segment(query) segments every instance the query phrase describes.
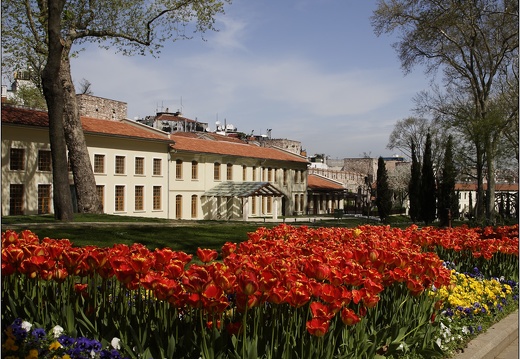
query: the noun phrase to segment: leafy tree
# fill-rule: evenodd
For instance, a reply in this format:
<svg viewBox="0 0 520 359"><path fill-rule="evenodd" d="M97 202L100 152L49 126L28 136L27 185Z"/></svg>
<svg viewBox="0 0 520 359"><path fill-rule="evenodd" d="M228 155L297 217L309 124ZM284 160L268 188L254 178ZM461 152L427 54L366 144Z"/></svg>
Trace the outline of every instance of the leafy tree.
<svg viewBox="0 0 520 359"><path fill-rule="evenodd" d="M458 197L455 191L456 175L456 170L453 159L452 144L452 138L449 136L445 146L445 152L441 180L439 185L438 206L438 215L441 226L446 226L450 224L450 219L458 217Z"/></svg>
<svg viewBox="0 0 520 359"><path fill-rule="evenodd" d="M448 94L463 94L467 100L466 108L471 110L465 118L457 117L464 122L471 122L473 130L472 138L480 157L477 161L485 161L486 170L478 173L478 185L483 183L482 177L487 173L488 185L488 197L486 212L488 219L492 220L494 209L494 166L496 153L494 143L498 129L493 126L494 116L490 110L491 102L499 90L496 85L502 83L518 74L518 1L502 0L463 1L455 0L421 0L417 1L399 0L380 1L371 19L376 34L399 32L399 40L394 44L403 68L407 74L416 64L425 65L426 73L435 76L440 69L443 73L442 82ZM477 209L483 198L482 187L478 187ZM445 98L450 103L450 95Z"/></svg>
<svg viewBox="0 0 520 359"><path fill-rule="evenodd" d="M15 105L20 105L32 108L47 110L47 105L41 89L33 86L24 85L17 88L15 96L12 100L7 100L7 104L8 103Z"/></svg>
<svg viewBox="0 0 520 359"><path fill-rule="evenodd" d="M378 209L378 214L382 222L386 221L391 213L392 205L392 192L389 187L388 175L383 157L379 157L378 162L377 174L376 179L376 205Z"/></svg>
<svg viewBox="0 0 520 359"><path fill-rule="evenodd" d="M431 158L431 141L430 134L427 134L423 157L423 161L421 173L421 191L420 195L421 201L420 205L421 213L421 218L425 223L427 225L431 224L436 218L436 184L432 161Z"/></svg>
<svg viewBox="0 0 520 359"><path fill-rule="evenodd" d="M164 41L190 38L189 31L200 32L214 29L215 16L223 12L224 3L231 0L164 0L146 1L142 0L108 1L49 0L45 1L30 0L26 1L6 0L1 2L3 16L2 33L2 43L6 63L26 62L34 65L40 72L45 62L50 58L61 57L59 67L53 66L47 69L47 76L42 75L42 82L47 81L52 83L42 85L48 90L56 86L62 86L64 112L51 110L55 104L50 96L52 91L45 95L49 110L49 122L62 121L78 199L78 209L82 212L98 212L101 208L95 185L95 180L79 116L74 85L71 75L70 57L78 54L72 50L73 45L80 45L86 42L96 42L105 49L112 47L126 55L135 54L158 53ZM60 46L51 47L49 29L58 27ZM60 167L53 161L53 171L67 172L67 166ZM50 134L51 142L60 136ZM62 147L50 145L54 152ZM50 16L52 11L59 11L57 16ZM55 126L50 126L50 131L57 130ZM52 69L53 76L48 76ZM55 195L57 190L54 186Z"/></svg>
<svg viewBox="0 0 520 359"><path fill-rule="evenodd" d="M409 215L411 219L414 223L420 220L421 210L420 211L421 199L421 168L419 162L417 161L415 141L411 140L411 155L412 159L410 180L408 189L410 206L409 211Z"/></svg>

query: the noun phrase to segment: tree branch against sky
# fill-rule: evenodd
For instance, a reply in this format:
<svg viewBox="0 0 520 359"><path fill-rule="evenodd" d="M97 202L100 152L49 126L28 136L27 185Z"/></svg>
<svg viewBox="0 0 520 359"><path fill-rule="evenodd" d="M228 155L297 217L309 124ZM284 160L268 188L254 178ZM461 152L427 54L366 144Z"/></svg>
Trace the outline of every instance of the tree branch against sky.
<svg viewBox="0 0 520 359"><path fill-rule="evenodd" d="M492 222L494 218L494 158L495 152L493 144L496 132L486 131L487 126L494 121L490 115L490 105L498 94L496 84L500 83L500 79L514 72L518 63L518 1L508 0L481 0L477 1L441 0L424 0L418 1L396 0L382 1L379 4L371 19L374 30L377 35L385 33L398 33L399 39L394 45L404 71L408 73L417 65L424 66L428 75L435 76L439 71L442 75L443 88L466 95L470 103L469 106L473 111L466 119L477 123L482 130L482 142L486 157L488 187L486 213L487 219ZM482 195L477 197L482 200Z"/></svg>
<svg viewBox="0 0 520 359"><path fill-rule="evenodd" d="M55 4L53 0L45 1L27 0L22 2L13 0L6 0L1 3L4 22L2 29L2 48L6 63L27 66L47 56L54 58L55 54L50 53L48 28L60 27L61 65L59 69L59 76L44 76L42 80L55 82L43 85L50 87L57 85L62 87L64 111L61 119L64 123L65 133L78 201L79 212L99 212L101 207L96 190L95 181L76 103L75 90L71 75L70 58L79 54L81 48L73 48L88 42L96 42L102 47L120 52L125 55L150 53L156 55L165 41L189 38L195 33L214 29L215 16L224 12L224 4L230 0L217 1L213 0L153 1L98 1L64 0L63 6L58 17L49 17L48 8ZM67 167L57 167L53 162L53 171L67 171ZM60 111L49 111L49 117L58 115ZM51 21L58 21L58 24L47 24ZM46 96L48 105L52 99Z"/></svg>

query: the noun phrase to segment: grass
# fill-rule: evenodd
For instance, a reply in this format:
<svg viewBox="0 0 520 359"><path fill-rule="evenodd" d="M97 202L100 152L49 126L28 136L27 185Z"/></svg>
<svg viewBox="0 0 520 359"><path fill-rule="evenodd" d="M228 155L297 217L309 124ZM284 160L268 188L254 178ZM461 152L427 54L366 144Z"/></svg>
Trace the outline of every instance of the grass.
<svg viewBox="0 0 520 359"><path fill-rule="evenodd" d="M126 244L141 243L151 250L167 247L194 255L198 247L219 250L225 242L239 243L248 239L248 233L253 232L260 227L272 228L280 223L268 222L202 221L185 221L149 218L106 215L76 214L73 223L66 223L55 221L53 216L48 215L28 216L7 216L2 218L2 231L12 229L18 232L26 229L30 230L41 239L48 237L54 239L69 239L77 246L93 245L103 247L110 247L114 244ZM367 219L351 218L336 220L331 217L323 217L314 222L294 222L294 218L286 218L286 223L293 225L303 225L320 227L333 226L353 227L367 223Z"/></svg>

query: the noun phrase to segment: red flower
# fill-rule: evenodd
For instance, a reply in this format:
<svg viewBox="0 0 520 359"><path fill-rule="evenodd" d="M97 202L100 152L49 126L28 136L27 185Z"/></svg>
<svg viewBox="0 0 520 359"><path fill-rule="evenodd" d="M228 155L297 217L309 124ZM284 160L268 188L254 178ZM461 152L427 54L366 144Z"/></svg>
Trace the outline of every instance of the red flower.
<svg viewBox="0 0 520 359"><path fill-rule="evenodd" d="M218 257L218 255L217 251L210 249L202 249L199 247L196 252L199 259L204 263L208 263L214 260Z"/></svg>
<svg viewBox="0 0 520 359"><path fill-rule="evenodd" d="M355 312L352 310L348 308L344 308L341 312L341 316L342 322L346 325L353 325L357 324L360 320L359 316L357 316Z"/></svg>
<svg viewBox="0 0 520 359"><path fill-rule="evenodd" d="M325 318L314 318L306 322L306 326L307 330L311 335L319 337L323 337L327 332L329 328L330 324L329 320Z"/></svg>
<svg viewBox="0 0 520 359"><path fill-rule="evenodd" d="M242 292L246 295L250 295L254 293L258 290L259 286L259 284L255 273L251 271L246 271L240 273L237 278L238 285Z"/></svg>
<svg viewBox="0 0 520 359"><path fill-rule="evenodd" d="M236 244L235 243L227 242L222 246L222 257L225 258L229 256L230 254L235 252L237 248Z"/></svg>
<svg viewBox="0 0 520 359"><path fill-rule="evenodd" d="M318 317L330 319L334 316L334 313L332 312L330 307L320 302L313 302L310 304L310 308L313 318L317 318Z"/></svg>

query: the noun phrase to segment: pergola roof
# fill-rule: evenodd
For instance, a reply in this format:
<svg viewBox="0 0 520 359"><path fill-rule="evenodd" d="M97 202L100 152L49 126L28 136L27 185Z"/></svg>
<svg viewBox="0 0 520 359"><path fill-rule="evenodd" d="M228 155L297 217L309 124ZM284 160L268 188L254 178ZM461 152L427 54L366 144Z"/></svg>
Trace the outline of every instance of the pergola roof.
<svg viewBox="0 0 520 359"><path fill-rule="evenodd" d="M269 196L282 197L285 195L269 182L236 182L228 181L221 183L204 193L203 196L214 197L239 197L262 196Z"/></svg>

